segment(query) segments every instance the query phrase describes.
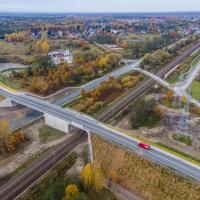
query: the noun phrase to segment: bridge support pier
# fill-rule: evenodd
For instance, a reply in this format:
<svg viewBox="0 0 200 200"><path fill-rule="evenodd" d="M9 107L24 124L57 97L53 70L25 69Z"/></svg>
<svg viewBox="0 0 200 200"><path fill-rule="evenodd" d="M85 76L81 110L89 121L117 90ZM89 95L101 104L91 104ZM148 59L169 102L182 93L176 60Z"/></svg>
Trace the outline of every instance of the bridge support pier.
<svg viewBox="0 0 200 200"><path fill-rule="evenodd" d="M10 108L15 106L18 105L11 100L12 99L7 98L5 99L4 100L0 102L0 107L3 108Z"/></svg>
<svg viewBox="0 0 200 200"><path fill-rule="evenodd" d="M90 162L93 163L94 161L93 156L93 152L91 138L91 132L90 131L86 131L88 135L88 140L89 148L90 158Z"/></svg>
<svg viewBox="0 0 200 200"><path fill-rule="evenodd" d="M70 129L69 131L69 126L70 126L68 122L67 124L67 122L63 120L48 114L44 114L45 120L46 125L47 125L51 127L66 133L69 133Z"/></svg>

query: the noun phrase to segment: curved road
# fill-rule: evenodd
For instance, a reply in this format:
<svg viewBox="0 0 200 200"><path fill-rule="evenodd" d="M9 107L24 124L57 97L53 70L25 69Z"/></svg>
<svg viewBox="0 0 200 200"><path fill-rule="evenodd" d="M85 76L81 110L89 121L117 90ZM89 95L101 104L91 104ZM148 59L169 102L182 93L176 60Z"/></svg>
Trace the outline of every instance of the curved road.
<svg viewBox="0 0 200 200"><path fill-rule="evenodd" d="M0 63L0 73L7 70L16 69L25 69L29 66L21 64L9 63Z"/></svg>

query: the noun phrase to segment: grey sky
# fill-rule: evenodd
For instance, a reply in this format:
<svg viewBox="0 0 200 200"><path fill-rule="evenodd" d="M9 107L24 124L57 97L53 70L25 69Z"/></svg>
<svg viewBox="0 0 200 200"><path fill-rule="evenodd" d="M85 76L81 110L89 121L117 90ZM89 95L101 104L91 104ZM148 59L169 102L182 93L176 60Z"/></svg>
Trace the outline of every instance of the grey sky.
<svg viewBox="0 0 200 200"><path fill-rule="evenodd" d="M10 11L34 11L38 12L42 11L49 12L53 11L54 12L149 12L156 11L160 12L167 11L200 11L200 0L0 0L0 10L5 12Z"/></svg>

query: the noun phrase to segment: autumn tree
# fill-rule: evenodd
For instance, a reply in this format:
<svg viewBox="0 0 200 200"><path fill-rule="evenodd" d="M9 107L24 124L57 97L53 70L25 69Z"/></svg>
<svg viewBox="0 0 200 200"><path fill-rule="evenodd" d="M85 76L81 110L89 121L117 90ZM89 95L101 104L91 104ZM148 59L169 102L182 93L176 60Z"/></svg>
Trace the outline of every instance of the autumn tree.
<svg viewBox="0 0 200 200"><path fill-rule="evenodd" d="M83 182L84 187L88 190L88 189L92 187L96 190L94 191L100 191L103 187L103 174L102 174L100 165L95 161L93 164L87 164L83 169L81 173L81 178Z"/></svg>
<svg viewBox="0 0 200 200"><path fill-rule="evenodd" d="M110 170L108 176L110 181L114 182L115 184L117 181L118 177L117 176L117 172L114 170Z"/></svg>
<svg viewBox="0 0 200 200"><path fill-rule="evenodd" d="M107 62L107 58L105 57L101 57L99 61L100 68L101 66L102 68L106 67Z"/></svg>
<svg viewBox="0 0 200 200"><path fill-rule="evenodd" d="M97 190L97 192L103 189L103 175L101 171L101 167L100 166L98 162L97 164L96 160L93 164L93 169L94 177L93 175L94 179L94 188L96 192Z"/></svg>
<svg viewBox="0 0 200 200"><path fill-rule="evenodd" d="M187 100L185 96L181 96L183 97L180 97L181 104L184 105L186 104Z"/></svg>
<svg viewBox="0 0 200 200"><path fill-rule="evenodd" d="M5 34L5 41L10 42L23 42L28 40L29 38L28 34L26 33L28 32L16 32L18 33Z"/></svg>
<svg viewBox="0 0 200 200"><path fill-rule="evenodd" d="M37 43L38 51L42 53L47 54L49 51L49 47L50 49L48 41L44 40L39 40Z"/></svg>
<svg viewBox="0 0 200 200"><path fill-rule="evenodd" d="M17 145L18 145L25 141L25 138L23 134L19 133L12 133L12 135L10 131L9 122L6 120L0 120L0 144L2 153L5 155L5 153L9 152L13 152L16 149Z"/></svg>
<svg viewBox="0 0 200 200"><path fill-rule="evenodd" d="M10 123L6 120L0 120L0 141L1 149L4 155L6 151L6 145L8 144L10 131L9 124Z"/></svg>
<svg viewBox="0 0 200 200"><path fill-rule="evenodd" d="M172 101L174 94L170 89L166 94L166 97L168 101Z"/></svg>
<svg viewBox="0 0 200 200"><path fill-rule="evenodd" d="M82 88L80 94L81 98L85 99L84 98L87 96L87 92L83 89Z"/></svg>
<svg viewBox="0 0 200 200"><path fill-rule="evenodd" d="M156 105L155 111L159 114L161 119L163 119L164 115L164 111L162 107L159 105L157 107Z"/></svg>
<svg viewBox="0 0 200 200"><path fill-rule="evenodd" d="M65 195L63 199L64 200L73 200L78 194L79 196L79 191L78 187L74 184L71 184L67 186L65 190Z"/></svg>
<svg viewBox="0 0 200 200"><path fill-rule="evenodd" d="M23 134L21 133L12 133L14 134L10 134L8 140L7 145L6 143L6 148L9 153L12 152L14 152L17 146L26 140L25 139L25 138Z"/></svg>
<svg viewBox="0 0 200 200"><path fill-rule="evenodd" d="M81 177L83 184L85 188L86 189L88 190L92 185L93 183L94 175L93 171L92 166L91 164L87 164L83 169L81 173Z"/></svg>
<svg viewBox="0 0 200 200"><path fill-rule="evenodd" d="M43 53L46 54L49 52L49 45L47 41L43 41L41 44L41 48Z"/></svg>

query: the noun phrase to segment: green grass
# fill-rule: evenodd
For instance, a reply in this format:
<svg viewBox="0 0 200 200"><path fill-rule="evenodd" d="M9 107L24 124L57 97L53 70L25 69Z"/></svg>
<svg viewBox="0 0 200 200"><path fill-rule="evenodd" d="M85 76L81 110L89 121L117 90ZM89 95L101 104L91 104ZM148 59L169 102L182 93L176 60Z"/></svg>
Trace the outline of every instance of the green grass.
<svg viewBox="0 0 200 200"><path fill-rule="evenodd" d="M185 153L175 148L164 144L159 142L155 142L155 141L138 136L132 134L128 134L127 132L120 129L119 128L107 125L110 128L115 129L115 130L120 132L133 138L144 142L161 149L172 154L176 155L176 156L186 160L199 166L200 166L200 159Z"/></svg>
<svg viewBox="0 0 200 200"><path fill-rule="evenodd" d="M172 102L171 102L168 100L164 98L160 100L160 104L168 108L173 108Z"/></svg>
<svg viewBox="0 0 200 200"><path fill-rule="evenodd" d="M175 148L164 144L159 142L155 142L155 141L138 136L132 134L128 134L128 133L122 130L117 128L118 127L108 126L109 127L124 134L129 136L140 141L142 141L151 145L167 152L175 155L176 156L188 161L199 166L200 166L200 159L185 153Z"/></svg>
<svg viewBox="0 0 200 200"><path fill-rule="evenodd" d="M187 67L183 68L181 65L169 76L167 80L168 80L169 83L174 84L178 81L178 79L181 74L182 73L183 73L187 72L190 68L190 62L186 61L188 62ZM185 80L185 77L184 78Z"/></svg>
<svg viewBox="0 0 200 200"><path fill-rule="evenodd" d="M65 133L50 127L46 125L44 126L43 127L39 129L39 135L41 142L45 143L51 141L55 140L64 136L65 134Z"/></svg>
<svg viewBox="0 0 200 200"><path fill-rule="evenodd" d="M145 122L140 125L139 127L152 128L159 127L161 122L161 120L159 119L149 118L151 119L148 118Z"/></svg>
<svg viewBox="0 0 200 200"><path fill-rule="evenodd" d="M130 134L124 133L127 134L129 136L144 142L156 147L160 149L170 153L176 155L176 156L188 161L199 166L200 166L200 159L199 159L195 157L185 153L175 148L171 147L159 142L155 142L151 140L137 136L134 136Z"/></svg>
<svg viewBox="0 0 200 200"><path fill-rule="evenodd" d="M69 102L67 102L61 106L64 108L71 107L76 104L81 100L81 97L80 96L76 98Z"/></svg>
<svg viewBox="0 0 200 200"><path fill-rule="evenodd" d="M27 53L29 45L28 47L28 44L21 42L9 42L1 41L0 48L0 54L3 55L10 55L14 54L17 55L25 55Z"/></svg>
<svg viewBox="0 0 200 200"><path fill-rule="evenodd" d="M177 133L173 133L172 136L173 139L180 142L185 144L189 146L193 145L192 144L192 140L190 136L175 134Z"/></svg>
<svg viewBox="0 0 200 200"><path fill-rule="evenodd" d="M198 100L200 100L200 82L195 80L192 82L191 89L191 96Z"/></svg>
<svg viewBox="0 0 200 200"><path fill-rule="evenodd" d="M70 169L75 162L77 158L77 157L76 153L72 153L72 154L68 156L63 160L55 167L43 178L31 188L21 197L18 199L21 200L60 200L63 198L64 194L64 190L67 185L72 183L78 185L81 193L85 196L87 200L116 200L116 199L112 193L108 190L104 188L103 190L97 193L92 189L91 189L87 192L83 190L83 186L81 185L81 181L72 175L73 176L66 176L66 172Z"/></svg>
<svg viewBox="0 0 200 200"><path fill-rule="evenodd" d="M14 79L10 80L6 77L2 75L0 75L0 82L13 89L18 90L22 89L20 83L19 79Z"/></svg>
<svg viewBox="0 0 200 200"><path fill-rule="evenodd" d="M57 200L62 199L62 198L64 195L64 191L66 184L67 186L67 181L65 177L65 175L68 169L75 163L77 156L75 153L72 153L72 154L68 156L63 160L55 167L50 171L48 175L43 178L42 179L41 181L37 183L31 188L20 198L18 199L23 200L51 200Z"/></svg>
<svg viewBox="0 0 200 200"><path fill-rule="evenodd" d="M0 58L5 59L5 62L21 63L26 64L31 63L35 60L34 59L32 55L28 55L29 49L29 45L31 45L31 43L15 42L6 42L2 40L0 42Z"/></svg>
<svg viewBox="0 0 200 200"><path fill-rule="evenodd" d="M198 63L200 60L200 51L199 51L197 52L193 55L190 55L192 56L186 58L183 62L182 61L180 65L179 63L179 67L168 77L168 82L172 84L175 84L178 80L178 79L181 74L181 73L185 73L188 72L191 66L191 63L194 68ZM184 79L186 78L185 76Z"/></svg>
<svg viewBox="0 0 200 200"><path fill-rule="evenodd" d="M200 61L200 56L198 56L192 63L193 66L196 66Z"/></svg>

